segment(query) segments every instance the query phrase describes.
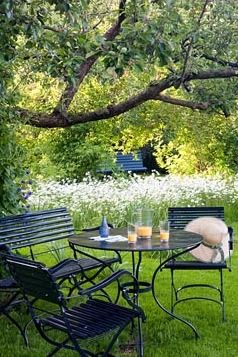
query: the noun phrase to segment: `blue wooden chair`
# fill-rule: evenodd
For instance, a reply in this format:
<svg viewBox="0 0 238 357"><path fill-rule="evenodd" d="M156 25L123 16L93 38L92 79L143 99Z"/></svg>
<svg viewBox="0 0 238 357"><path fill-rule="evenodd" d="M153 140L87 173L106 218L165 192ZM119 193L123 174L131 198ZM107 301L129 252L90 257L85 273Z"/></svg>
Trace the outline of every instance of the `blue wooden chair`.
<svg viewBox="0 0 238 357"><path fill-rule="evenodd" d="M120 151L116 153L116 161L115 163L118 170L122 172L128 173L128 172L140 174L145 173L149 170L144 166L142 154L141 150L138 150L135 157L132 153L124 154ZM113 169L111 167L107 167L107 165L102 164L100 169L96 171L105 175L109 175L113 173Z"/></svg>

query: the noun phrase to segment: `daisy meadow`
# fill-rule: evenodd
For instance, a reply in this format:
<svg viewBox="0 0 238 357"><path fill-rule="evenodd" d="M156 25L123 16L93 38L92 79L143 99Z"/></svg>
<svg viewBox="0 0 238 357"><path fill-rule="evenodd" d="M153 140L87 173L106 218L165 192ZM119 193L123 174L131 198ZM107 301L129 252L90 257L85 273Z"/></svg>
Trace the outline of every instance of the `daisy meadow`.
<svg viewBox="0 0 238 357"><path fill-rule="evenodd" d="M116 226L121 226L125 224L129 216L133 210L139 207L146 207L153 208L155 213L154 224L157 224L159 219L165 217L168 206L183 206L222 205L228 210L238 202L238 180L236 176L230 178L193 176L178 176L172 175L162 176L155 172L150 175L144 176L135 175L117 178L110 176L106 176L102 179L96 179L88 175L80 182L70 182L66 180L64 182L44 181L38 182L32 195L27 199L32 211L56 207L67 207L71 213L77 229L98 224L103 214L106 215L111 222Z"/></svg>

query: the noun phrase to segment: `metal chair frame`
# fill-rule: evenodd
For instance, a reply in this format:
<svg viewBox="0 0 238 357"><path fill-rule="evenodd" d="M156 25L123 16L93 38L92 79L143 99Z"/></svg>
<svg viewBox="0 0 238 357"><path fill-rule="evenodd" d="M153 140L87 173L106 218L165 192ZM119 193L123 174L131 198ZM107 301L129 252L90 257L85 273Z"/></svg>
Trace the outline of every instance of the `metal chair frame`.
<svg viewBox="0 0 238 357"><path fill-rule="evenodd" d="M0 218L0 239L1 251L10 254L19 254L22 248L29 248L29 259L34 260L44 253L49 253L44 248L39 254L34 252L34 248L36 245L49 243L63 240L73 236L74 230L72 220L66 208L63 207L41 211L31 212ZM87 253L81 252L79 257L73 248L73 254L74 258L65 259L49 269L52 274L57 280L60 286L65 282L69 282L68 286L68 295L70 296L75 289L83 289L84 284L90 283L91 285L95 284L95 280L105 268L109 269L111 274L113 270L112 265L115 263L121 263L121 259L120 254L116 252L116 256L101 259ZM4 284L6 280L0 281L0 292L7 292L11 294L11 299L5 304L0 307L0 313L4 314L7 318L17 326L27 345L27 338L24 330L15 319L10 316L10 308L22 302L20 295L16 290L15 284L13 288L8 284L14 280L10 278L6 287ZM103 290L103 294L110 300L110 296ZM96 230L100 227L94 227L86 230ZM119 289L118 294L115 299L119 299Z"/></svg>
<svg viewBox="0 0 238 357"><path fill-rule="evenodd" d="M24 340L26 347L28 344L28 340L25 328L21 326L15 318L11 316L11 310L15 307L25 302L22 296L22 294L14 279L10 277L10 278L1 279L0 282L0 292L10 294L10 295L6 302L0 304L0 314L4 315L9 321L15 325L21 334Z"/></svg>
<svg viewBox="0 0 238 357"><path fill-rule="evenodd" d="M184 261L172 260L167 263L164 268L170 269L171 275L171 311L173 312L177 304L190 300L205 300L215 302L221 306L222 320L226 321L225 306L223 276L223 270L227 269L231 272L231 252L233 248L233 229L229 226L228 229L230 238L229 241L229 248L230 248L228 261L229 265L225 260L218 263L207 263L194 260ZM183 229L189 221L204 216L212 216L224 220L224 207L172 207L168 209L168 219L170 222L170 227L173 229ZM211 284L201 283L187 284L177 288L175 282L175 275L174 277L175 270L185 271L190 270L205 270L218 271L219 276L218 286ZM214 298L209 296L202 296L198 295L181 298L179 296L181 292L190 288L206 288L214 290L218 292L218 298Z"/></svg>
<svg viewBox="0 0 238 357"><path fill-rule="evenodd" d="M77 351L80 356L102 356L107 357L111 356L110 352L114 345L118 337L125 328L137 318L140 327L140 321L145 319L143 311L135 302L136 298L129 296L129 293L125 287L121 288L122 295L128 303L130 307L126 307L106 301L93 298L93 294L109 285L114 281L118 281L123 276L127 276L132 279L135 287L135 291L138 291L139 287L137 280L133 277L131 273L125 270L119 270L98 284L86 289L78 291L80 295L87 297L87 301L73 307L68 307L67 300L63 295L60 288L51 272L40 263L30 261L25 259L10 255L5 255L4 258L14 279L18 282L35 325L41 336L49 343L55 347L47 356L52 356L63 348L66 349ZM102 336L113 331L114 333L104 351L95 353L81 346L80 341ZM48 309L38 308L31 301L32 297L58 306L59 312L52 312ZM61 341L56 341L46 333L48 327L65 333L65 338ZM139 357L143 356L143 350L142 333L139 328L138 335L139 340L137 353Z"/></svg>
<svg viewBox="0 0 238 357"><path fill-rule="evenodd" d="M118 253L118 257L105 259L100 259L92 256L92 255L85 253L86 258L77 258L76 252L73 249L75 259L70 259L72 258L65 259L49 269L49 271L57 282L59 286L63 286L64 281L68 281L70 284L68 292L68 296L71 296L74 290L83 290L83 285L89 283L93 286L95 285L95 280L106 267L108 267L112 273L113 271L111 265L115 262L122 261L120 256ZM18 285L12 277L0 280L0 293L8 293L11 295L5 303L0 305L0 313L6 317L17 327L23 338L26 345L28 345L28 340L26 328L21 326L15 318L11 316L11 310L16 306L25 303ZM20 256L13 253L8 246L4 244L0 244L0 253L2 258L6 254L10 255L15 258ZM101 294L105 296L109 301L113 301L106 291L102 288ZM114 302L118 301L120 293L119 285ZM88 229L93 231L97 229L97 227ZM31 303L35 303L37 299L33 299Z"/></svg>

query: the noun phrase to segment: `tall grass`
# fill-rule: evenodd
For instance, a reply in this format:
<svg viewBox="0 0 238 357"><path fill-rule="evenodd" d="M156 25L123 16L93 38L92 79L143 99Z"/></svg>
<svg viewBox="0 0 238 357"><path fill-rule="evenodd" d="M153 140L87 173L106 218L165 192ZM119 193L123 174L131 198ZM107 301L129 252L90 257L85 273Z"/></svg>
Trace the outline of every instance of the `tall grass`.
<svg viewBox="0 0 238 357"><path fill-rule="evenodd" d="M122 177L117 179L112 177L106 177L102 180L97 180L88 176L81 182L66 182L62 183L54 182L39 182L37 188L29 200L32 209L36 210L46 208L64 206L68 208L72 215L74 220L75 228L80 229L89 226L98 225L101 219L102 215L106 215L111 222L116 226L123 226L134 209L140 207L145 206L154 209L155 214L154 219L154 225L158 224L159 219L166 217L168 206L186 206L221 205L225 207L226 220L230 223L236 220L238 209L238 177L235 176L228 179L220 177L205 177L199 176L187 177L173 176L171 175L163 177L154 172L151 176L142 176L134 175L128 178Z"/></svg>

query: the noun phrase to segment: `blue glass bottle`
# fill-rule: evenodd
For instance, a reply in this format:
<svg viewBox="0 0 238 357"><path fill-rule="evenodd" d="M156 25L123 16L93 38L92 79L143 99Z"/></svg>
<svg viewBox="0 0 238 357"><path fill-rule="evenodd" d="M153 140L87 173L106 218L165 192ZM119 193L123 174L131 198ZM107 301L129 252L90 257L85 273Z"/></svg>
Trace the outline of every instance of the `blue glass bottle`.
<svg viewBox="0 0 238 357"><path fill-rule="evenodd" d="M105 238L109 236L109 227L107 223L106 217L104 216L103 215L101 226L99 228L99 233L100 237Z"/></svg>

